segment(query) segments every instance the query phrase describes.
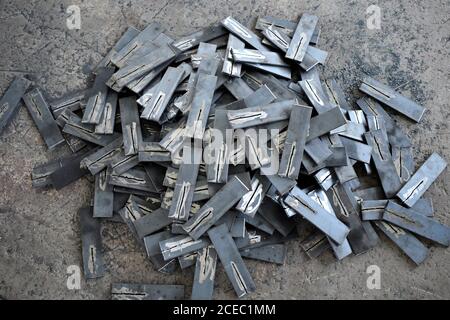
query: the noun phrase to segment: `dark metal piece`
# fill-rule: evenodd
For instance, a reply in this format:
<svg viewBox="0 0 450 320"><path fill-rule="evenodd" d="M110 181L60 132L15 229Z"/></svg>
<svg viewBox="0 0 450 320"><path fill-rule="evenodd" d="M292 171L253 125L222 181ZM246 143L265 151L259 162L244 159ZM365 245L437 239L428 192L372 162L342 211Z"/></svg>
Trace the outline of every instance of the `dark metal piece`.
<svg viewBox="0 0 450 320"><path fill-rule="evenodd" d="M208 246L208 247L201 249L197 255L195 272L191 298L193 300L211 300L213 296L214 282L215 275L216 269L217 258L217 254L215 250L212 246Z"/></svg>
<svg viewBox="0 0 450 320"><path fill-rule="evenodd" d="M381 220L383 216L388 200L365 200L361 202L361 214L362 220L368 221L369 220Z"/></svg>
<svg viewBox="0 0 450 320"><path fill-rule="evenodd" d="M391 88L379 82L374 79L369 77L365 77L359 89L365 93L369 95L375 99L385 104L395 110L401 113L414 121L419 122L422 118L426 109L416 103L405 97L401 95Z"/></svg>
<svg viewBox="0 0 450 320"><path fill-rule="evenodd" d="M281 206L270 198L265 198L258 210L258 213L280 233L284 236L287 236L295 227L295 223L287 217L284 211L282 206Z"/></svg>
<svg viewBox="0 0 450 320"><path fill-rule="evenodd" d="M90 171L92 175L95 175L112 163L117 155L121 153L123 141L121 137L120 137L104 147L84 158L80 163L82 167L86 168Z"/></svg>
<svg viewBox="0 0 450 320"><path fill-rule="evenodd" d="M20 105L19 103L28 88L31 84L30 80L20 77L16 77L5 92L0 100L0 135L6 127L12 120L18 112Z"/></svg>
<svg viewBox="0 0 450 320"><path fill-rule="evenodd" d="M58 99L51 101L49 104L51 110L55 119L57 119L62 112L66 110L75 111L81 109L81 105L83 100L85 96L85 90L80 90L68 94Z"/></svg>
<svg viewBox="0 0 450 320"><path fill-rule="evenodd" d="M229 34L228 42L225 54L225 59L223 65L222 72L228 75L236 77L240 77L241 73L242 65L233 61L233 60L229 58L231 50L234 49L243 49L246 45L240 40L232 34Z"/></svg>
<svg viewBox="0 0 450 320"><path fill-rule="evenodd" d="M104 170L98 173L95 177L94 201L93 214L93 218L104 218L113 216L113 198L114 200L113 186L108 183L108 174L105 168Z"/></svg>
<svg viewBox="0 0 450 320"><path fill-rule="evenodd" d="M206 238L203 238L195 240L189 236L185 235L179 235L166 240L160 241L160 248L163 256L166 261L189 253L197 251L210 245L210 241Z"/></svg>
<svg viewBox="0 0 450 320"><path fill-rule="evenodd" d="M254 248L246 248L239 251L240 255L244 258L252 259L266 262L273 263L280 265L284 265L286 260L287 252L287 247L283 244L275 244Z"/></svg>
<svg viewBox="0 0 450 320"><path fill-rule="evenodd" d="M167 217L168 212L165 209L159 208L142 216L134 221L134 226L136 231L139 238L143 238L148 235L152 234L158 231L171 224L172 220ZM151 211L151 208L148 210Z"/></svg>
<svg viewBox="0 0 450 320"><path fill-rule="evenodd" d="M61 167L54 171L50 174L49 178L53 187L58 190L64 187L86 175L89 172L85 169L80 167L80 162L87 156L96 151L94 150L88 150L84 149L79 152L72 158L68 161L64 163Z"/></svg>
<svg viewBox="0 0 450 320"><path fill-rule="evenodd" d="M154 188L153 184L151 180L143 168L135 167L122 174L117 174L112 171L110 178L110 183L116 186L127 187L125 188L135 189L143 191L154 192L158 192Z"/></svg>
<svg viewBox="0 0 450 320"><path fill-rule="evenodd" d="M95 129L95 133L100 134L114 134L114 129L115 121L117 106L118 98L118 94L115 92L110 90L107 95L104 110L100 118L100 122L96 125Z"/></svg>
<svg viewBox="0 0 450 320"><path fill-rule="evenodd" d="M444 170L447 166L446 161L436 153L433 153L421 167L416 172L408 182L398 191L397 196L399 198L409 207L412 207L422 196L425 192Z"/></svg>
<svg viewBox="0 0 450 320"><path fill-rule="evenodd" d="M100 124L101 117L104 112L108 90L108 88L105 83L111 77L115 70L116 69L112 67L100 69L98 74L95 79L93 87L89 90L88 96L84 97L88 99L81 123Z"/></svg>
<svg viewBox="0 0 450 320"><path fill-rule="evenodd" d="M35 88L23 96L24 101L26 106L36 125L42 137L47 145L49 149L52 149L65 141L52 115L48 105L39 89Z"/></svg>
<svg viewBox="0 0 450 320"><path fill-rule="evenodd" d="M85 278L89 279L102 277L105 272L102 251L103 253L100 220L92 218L92 208L87 207L79 209L78 213L80 221L80 225L82 248L83 265Z"/></svg>
<svg viewBox="0 0 450 320"><path fill-rule="evenodd" d="M171 153L160 145L160 143L156 142L141 142L139 151L138 156L139 162L168 162L172 161Z"/></svg>
<svg viewBox="0 0 450 320"><path fill-rule="evenodd" d="M324 252L330 248L330 244L325 234L324 234L318 230L316 230L313 232L300 243L300 247L304 250L306 254L310 259L314 259L318 257L324 253Z"/></svg>
<svg viewBox="0 0 450 320"><path fill-rule="evenodd" d="M218 255L227 275L238 297L240 298L255 290L255 284L243 261L236 245L228 231L227 226L223 224L208 230L208 235L217 252Z"/></svg>

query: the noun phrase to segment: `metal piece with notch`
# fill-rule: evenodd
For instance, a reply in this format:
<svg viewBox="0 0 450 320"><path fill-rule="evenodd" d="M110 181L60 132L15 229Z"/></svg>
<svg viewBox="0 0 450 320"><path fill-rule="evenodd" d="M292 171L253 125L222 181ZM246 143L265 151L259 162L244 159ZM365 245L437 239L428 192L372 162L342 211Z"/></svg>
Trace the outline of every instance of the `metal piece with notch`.
<svg viewBox="0 0 450 320"><path fill-rule="evenodd" d="M288 65L278 53L270 51L262 51L251 49L242 49L232 48L230 51L230 56L226 58L230 58L234 61L240 63L252 63L268 65L277 66L287 67Z"/></svg>
<svg viewBox="0 0 450 320"><path fill-rule="evenodd" d="M282 244L270 244L265 246L254 248L245 248L239 251L240 255L244 258L262 261L282 265L285 263L287 255L287 249L286 245Z"/></svg>
<svg viewBox="0 0 450 320"><path fill-rule="evenodd" d="M200 250L196 256L196 264L193 283L191 299L194 300L211 300L213 296L214 282L217 260L217 254L213 246L209 246Z"/></svg>
<svg viewBox="0 0 450 320"><path fill-rule="evenodd" d="M137 155L139 151L142 140L142 134L137 103L133 97L127 97L119 99L120 114L121 116L121 121L123 140L123 144L124 154L127 156L133 155Z"/></svg>
<svg viewBox="0 0 450 320"><path fill-rule="evenodd" d="M286 58L296 60L294 61L302 62L308 46L317 24L318 17L307 13L304 13L300 19L294 33L288 49L286 54Z"/></svg>
<svg viewBox="0 0 450 320"><path fill-rule="evenodd" d="M118 98L118 94L115 92L110 90L107 95L104 110L102 114L98 123L95 128L95 133L100 134L113 134L114 132L115 121L117 106Z"/></svg>
<svg viewBox="0 0 450 320"><path fill-rule="evenodd" d="M96 219L92 217L92 209L88 207L79 209L78 213L80 221L80 226L82 249L82 253L84 273L85 278L90 279L102 277L104 275L105 271L102 252L103 252L102 244L100 220Z"/></svg>
<svg viewBox="0 0 450 320"><path fill-rule="evenodd" d="M139 167L135 167L123 173L119 174L112 172L110 178L110 184L117 186L144 191L153 192L157 192L154 187L151 181L146 172L143 168Z"/></svg>
<svg viewBox="0 0 450 320"><path fill-rule="evenodd" d="M251 46L260 51L270 51L270 49L261 43L261 38L257 36L257 35L230 16L221 21L221 24L228 30L243 41L247 43Z"/></svg>
<svg viewBox="0 0 450 320"><path fill-rule="evenodd" d="M411 119L416 122L420 122L424 114L426 109L409 99L401 95L394 90L388 86L381 83L374 79L369 77L365 77L359 89L372 97Z"/></svg>
<svg viewBox="0 0 450 320"><path fill-rule="evenodd" d="M388 202L388 200L363 200L361 203L361 216L362 220L367 221L377 220L381 220L385 210L385 208Z"/></svg>
<svg viewBox="0 0 450 320"><path fill-rule="evenodd" d="M236 77L240 77L241 73L242 65L239 63L234 62L233 60L229 58L231 50L234 49L243 49L245 46L245 44L235 36L233 34L229 34L229 36L226 50L225 55L225 59L223 65L222 72L230 76Z"/></svg>
<svg viewBox="0 0 450 320"><path fill-rule="evenodd" d="M389 201L387 206L383 215L383 220L419 235L447 247L450 245L450 228L411 209L405 208L391 201Z"/></svg>
<svg viewBox="0 0 450 320"><path fill-rule="evenodd" d="M81 105L83 100L85 96L85 90L80 90L67 94L60 98L49 102L49 105L55 119L57 119L62 112L66 110L75 111L81 109Z"/></svg>
<svg viewBox="0 0 450 320"><path fill-rule="evenodd" d="M202 238L196 240L187 235L180 235L161 241L159 243L162 254L165 261L193 252L197 251L210 245L210 241L206 238Z"/></svg>
<svg viewBox="0 0 450 320"><path fill-rule="evenodd" d="M425 162L416 172L406 184L398 191L397 196L404 203L409 207L412 207L422 196L425 192L432 184L444 170L447 166L447 162L441 157L437 153L433 153Z"/></svg>
<svg viewBox="0 0 450 320"><path fill-rule="evenodd" d="M194 33L183 37L177 40L173 44L173 46L182 52L189 50L196 47L202 42L208 42L224 35L228 32L220 25L214 25L203 29L199 31L194 32Z"/></svg>
<svg viewBox="0 0 450 320"><path fill-rule="evenodd" d="M251 187L251 191L247 192L242 198L236 206L237 210L243 213L247 216L254 217L258 210L270 185L270 183L266 177L255 174L256 175L252 178Z"/></svg>
<svg viewBox="0 0 450 320"><path fill-rule="evenodd" d="M81 166L88 169L94 176L113 162L115 156L121 153L123 142L122 138L120 137L109 144L83 159L81 162Z"/></svg>
<svg viewBox="0 0 450 320"><path fill-rule="evenodd" d="M213 245L229 279L238 297L240 298L255 290L255 285L251 276L247 268L244 263L236 245L228 231L227 225L223 224L208 230L208 235Z"/></svg>
<svg viewBox="0 0 450 320"><path fill-rule="evenodd" d="M52 149L65 141L52 114L47 103L39 89L35 88L24 95L23 99L28 110L48 148Z"/></svg>
<svg viewBox="0 0 450 320"><path fill-rule="evenodd" d="M152 234L168 226L172 223L172 220L167 217L168 213L166 209L159 208L153 211L151 207L147 213L134 221L133 222L135 229L139 238L143 238L148 235Z"/></svg>
<svg viewBox="0 0 450 320"><path fill-rule="evenodd" d="M234 206L239 199L251 189L248 173L245 174L235 175L219 191L204 204L198 212L183 225L183 229L194 239L198 239L228 211Z"/></svg>
<svg viewBox="0 0 450 320"><path fill-rule="evenodd" d="M113 216L113 201L114 195L113 190L113 186L108 183L108 173L106 169L104 169L95 176L94 198L93 217L96 218L104 218Z"/></svg>
<svg viewBox="0 0 450 320"><path fill-rule="evenodd" d="M116 283L113 283L111 291L111 299L114 300L184 300L184 285L167 285L145 284Z"/></svg>

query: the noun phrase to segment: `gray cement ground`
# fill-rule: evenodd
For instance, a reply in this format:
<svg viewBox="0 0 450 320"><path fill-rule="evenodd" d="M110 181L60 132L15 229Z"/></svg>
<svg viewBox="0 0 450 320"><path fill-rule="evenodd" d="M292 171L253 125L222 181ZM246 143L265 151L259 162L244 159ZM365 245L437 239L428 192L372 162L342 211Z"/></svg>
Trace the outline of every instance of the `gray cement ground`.
<svg viewBox="0 0 450 320"><path fill-rule="evenodd" d="M70 0L58 1L0 0L0 92L4 91L15 75L26 73L42 88L47 97L57 97L68 91L86 87L82 66L99 60L130 24L140 28L153 21L161 21L173 35L180 35L215 22L229 15L244 23L253 23L253 16L270 15L293 19L306 10L318 15L322 29L320 47L331 53L323 76L335 75L351 99L358 94L357 87L362 77L366 73L395 87L403 84L400 90L428 108L424 121L417 126L398 116L401 125L415 143L415 155L418 165L435 150L450 161L449 139L450 95L449 69L450 29L450 6L447 0L419 1L415 0L389 1L307 1L289 0L267 1L243 0L222 1L214 0L186 1L176 0L136 1ZM48 152L26 109L22 108L17 117L0 138L0 296L9 299L92 299L109 298L110 284L117 281L174 284L185 284L189 294L193 275L192 268L167 277L153 271L143 252L136 247L125 226L111 223L104 227L105 256L109 272L103 279L81 282L81 290L67 290L67 266L81 264L79 229L76 214L78 208L89 203L93 186L83 179L59 191L40 191L31 188L30 173L33 166L51 159L67 150ZM314 261L307 260L296 241L289 244L287 264L281 267L254 261L247 262L258 288L250 299L350 299L354 298L397 299L450 299L450 250L435 246L431 246L429 257L423 265L416 267L383 236L380 246L365 254L336 263L331 252ZM450 225L449 174L447 170L427 194L434 199L437 219ZM233 299L235 295L221 267L217 275L215 298ZM69 30L66 26L66 8L72 4L80 5L82 21L81 30ZM381 30L369 30L366 25L366 8L372 4L379 4L382 16ZM381 290L369 290L366 286L366 268L373 263L381 267Z"/></svg>

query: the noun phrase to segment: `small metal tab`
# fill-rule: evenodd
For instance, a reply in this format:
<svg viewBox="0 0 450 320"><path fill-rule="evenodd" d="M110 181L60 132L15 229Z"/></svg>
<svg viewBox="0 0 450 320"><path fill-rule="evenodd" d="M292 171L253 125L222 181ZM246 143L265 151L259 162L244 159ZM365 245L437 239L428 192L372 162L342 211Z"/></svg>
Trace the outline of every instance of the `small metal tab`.
<svg viewBox="0 0 450 320"><path fill-rule="evenodd" d="M294 187L286 197L283 202L306 219L327 235L338 244L341 244L346 238L349 232L349 228L335 217L325 210L298 187Z"/></svg>
<svg viewBox="0 0 450 320"><path fill-rule="evenodd" d="M198 253L196 252L191 252L193 253L189 253L183 256L178 257L177 259L181 269L185 269L195 265L197 260L197 257Z"/></svg>
<svg viewBox="0 0 450 320"><path fill-rule="evenodd" d="M179 235L159 242L160 248L165 261L193 252L197 251L210 245L210 241L206 238L196 239L198 240L193 239L189 236L183 235Z"/></svg>
<svg viewBox="0 0 450 320"><path fill-rule="evenodd" d="M354 160L369 164L371 160L372 156L372 147L362 143L343 137L341 137L341 140L346 150L347 154L349 158Z"/></svg>
<svg viewBox="0 0 450 320"><path fill-rule="evenodd" d="M314 161L316 165L319 165L323 163L333 155L333 153L325 142L318 138L315 138L305 144L305 153Z"/></svg>
<svg viewBox="0 0 450 320"><path fill-rule="evenodd" d="M123 141L124 154L127 156L134 155L138 154L142 140L142 134L137 103L133 97L127 97L119 99L119 104L120 110Z"/></svg>
<svg viewBox="0 0 450 320"><path fill-rule="evenodd" d="M217 260L217 254L213 246L208 246L208 247L201 249L197 255L191 299L194 300L211 300L213 296L214 282Z"/></svg>
<svg viewBox="0 0 450 320"><path fill-rule="evenodd" d="M374 221L375 225L390 239L415 263L418 265L422 263L426 258L428 254L428 250L426 246L422 244L419 240L410 233L409 232L391 224L383 221Z"/></svg>
<svg viewBox="0 0 450 320"><path fill-rule="evenodd" d="M217 46L213 44L209 43L201 42L196 53L191 55L191 63L193 68L195 69L199 67L202 61L213 58L217 55L216 54Z"/></svg>
<svg viewBox="0 0 450 320"><path fill-rule="evenodd" d="M402 228L410 231L423 237L431 240L447 247L450 245L450 228L411 209L405 208L391 201L389 201L387 206L383 215L383 220L389 222Z"/></svg>
<svg viewBox="0 0 450 320"><path fill-rule="evenodd" d="M114 129L115 121L117 106L118 99L118 95L116 92L109 90L108 95L107 93L106 100L104 110L100 118L100 122L96 125L95 129L95 133L100 134L114 134Z"/></svg>
<svg viewBox="0 0 450 320"><path fill-rule="evenodd" d="M189 212L193 201L193 197L199 170L201 150L196 148L195 148L192 150L193 156L197 158L188 163L183 163L180 167L177 177L174 192L172 204L170 208L169 214L169 218L179 220L187 221L189 218Z"/></svg>
<svg viewBox="0 0 450 320"><path fill-rule="evenodd" d="M326 192L327 196L338 219L345 223L350 229L347 238L351 246L352 250L355 254L361 254L372 248L372 244L364 228L363 227L355 201L353 193L349 190L348 186L336 184Z"/></svg>
<svg viewBox="0 0 450 320"><path fill-rule="evenodd" d="M398 174L402 183L405 184L412 176L415 169L415 164L411 147L407 148L400 148L393 145L391 149L392 151L392 158Z"/></svg>
<svg viewBox="0 0 450 320"><path fill-rule="evenodd" d="M34 121L42 137L47 145L49 149L52 149L65 141L52 115L48 105L39 89L35 88L23 96L23 99L26 105L28 110Z"/></svg>
<svg viewBox="0 0 450 320"><path fill-rule="evenodd" d="M111 300L184 300L184 285L166 285L144 284L113 283L111 293Z"/></svg>
<svg viewBox="0 0 450 320"><path fill-rule="evenodd" d="M253 280L244 263L233 239L229 233L226 225L224 224L208 230L208 235L218 255L228 277L238 297L240 298L253 291L256 289Z"/></svg>
<svg viewBox="0 0 450 320"><path fill-rule="evenodd" d="M0 135L9 123L10 123L17 113L20 107L20 101L27 90L31 84L30 80L20 77L16 77L5 92L0 100Z"/></svg>
<svg viewBox="0 0 450 320"><path fill-rule="evenodd" d="M236 206L237 210L243 213L247 216L254 217L258 210L270 185L270 183L266 177L255 174L256 175L252 178L251 187L251 191L245 194Z"/></svg>
<svg viewBox="0 0 450 320"><path fill-rule="evenodd" d="M328 239L325 234L320 231L316 229L304 239L300 242L300 246L305 252L307 256L311 259L317 258L330 248L330 243Z"/></svg>
<svg viewBox="0 0 450 320"><path fill-rule="evenodd" d="M234 49L243 49L246 45L240 40L232 34L229 34L228 42L225 54L225 59L223 65L222 72L230 76L236 77L240 77L241 73L242 65L233 61L233 60L229 58L231 50Z"/></svg>
<svg viewBox="0 0 450 320"><path fill-rule="evenodd" d="M135 167L122 174L117 174L112 171L110 178L110 184L117 186L144 191L153 192L158 192L154 188L153 184L151 180L144 169L140 167Z"/></svg>
<svg viewBox="0 0 450 320"><path fill-rule="evenodd" d="M335 106L330 103L323 89L319 79L305 79L299 82L301 87L311 103L319 114L323 113L331 109Z"/></svg>
<svg viewBox="0 0 450 320"><path fill-rule="evenodd" d="M374 79L369 77L365 77L359 89L372 97L411 119L419 123L424 114L426 109L409 99L401 95L391 88L379 82Z"/></svg>
<svg viewBox="0 0 450 320"><path fill-rule="evenodd" d="M202 140L206 126L209 114L217 80L218 77L202 73L199 73L191 108L187 121L186 128L184 132L185 137L189 137L198 140Z"/></svg>
<svg viewBox="0 0 450 320"><path fill-rule="evenodd" d="M323 190L326 191L330 189L337 182L337 178L331 169L323 168L315 174L314 173L314 177Z"/></svg>
<svg viewBox="0 0 450 320"><path fill-rule="evenodd" d="M105 83L111 77L115 70L116 69L112 67L100 69L98 74L95 79L94 86L87 92L89 92L85 99L89 99L87 101L86 107L83 114L82 123L99 124L106 105L106 99L108 91L108 88Z"/></svg>
<svg viewBox="0 0 450 320"><path fill-rule="evenodd" d="M291 38L284 33L278 28L272 25L271 25L264 29L263 28L262 34L274 45L283 52L287 52L289 45L291 41Z"/></svg>
<svg viewBox="0 0 450 320"><path fill-rule="evenodd" d="M293 36L292 35L297 26L297 23L295 22L290 21L273 17L271 16L266 16L262 17L258 17L256 22L255 29L258 30L263 30L271 26L275 27L276 28L289 36Z"/></svg>
<svg viewBox="0 0 450 320"><path fill-rule="evenodd" d="M96 218L104 218L113 216L113 198L114 200L113 186L108 183L108 174L106 169L105 169L97 174L96 173L95 180L94 198L93 217Z"/></svg>
<svg viewBox="0 0 450 320"><path fill-rule="evenodd" d="M261 43L261 38L257 36L257 35L230 16L221 21L221 24L233 34L256 49L260 51L270 51L270 49Z"/></svg>
<svg viewBox="0 0 450 320"><path fill-rule="evenodd" d="M273 245L268 245L260 247L254 248L246 248L239 251L240 255L244 258L262 261L266 262L273 263L280 265L284 265L287 255L287 247L283 244L271 244Z"/></svg>
<svg viewBox="0 0 450 320"><path fill-rule="evenodd" d="M444 170L447 166L447 162L436 153L433 153L427 160L416 172L408 182L398 191L397 196L399 198L409 207L412 207L422 196L425 192L432 184Z"/></svg>
<svg viewBox="0 0 450 320"><path fill-rule="evenodd" d="M300 19L294 33L287 52L286 54L286 58L296 60L294 61L302 62L308 46L317 24L318 17L307 13L304 13Z"/></svg>
<svg viewBox="0 0 450 320"><path fill-rule="evenodd" d="M162 77L162 72L169 67L169 65L174 62L174 57L156 67L146 74L137 78L126 85L126 87L135 93L140 94L143 90L144 92L141 97L146 95L149 89L154 85L159 84ZM142 99L149 100L146 96Z"/></svg>
<svg viewBox="0 0 450 320"><path fill-rule="evenodd" d="M168 213L167 210L160 208L153 211L152 212L152 208L148 208L147 213L134 221L133 222L136 231L139 238L143 238L148 235L152 234L158 231L171 224L172 220L167 217ZM145 209L145 205L140 208L142 212Z"/></svg>
<svg viewBox="0 0 450 320"><path fill-rule="evenodd" d="M312 108L304 106L295 106L291 112L286 140L284 144L284 149L282 155L278 172L280 176L296 180L298 177L303 157L304 148L307 140L307 136L311 133L310 123Z"/></svg>
<svg viewBox="0 0 450 320"><path fill-rule="evenodd" d="M328 97L328 99L331 103L332 104L338 106L342 109L347 110L352 110L352 109L349 104L340 85L339 85L335 79L325 79L323 88Z"/></svg>
<svg viewBox="0 0 450 320"><path fill-rule="evenodd" d="M92 217L92 209L88 207L79 209L78 213L80 221L80 225L82 248L83 265L85 278L89 279L98 278L104 276L105 271L102 252L103 254L100 220L96 219Z"/></svg>
<svg viewBox="0 0 450 320"><path fill-rule="evenodd" d="M260 51L252 49L241 49L231 48L230 53L231 57L229 56L233 61L243 63L252 63L268 65L276 66L280 66L287 67L288 65L279 54L271 51Z"/></svg>
<svg viewBox="0 0 450 320"><path fill-rule="evenodd" d="M171 232L169 231L163 231L155 233L154 233L143 238L144 242L146 251L148 257L156 256L161 254L160 245L159 247L159 242L169 239L173 236Z"/></svg>
<svg viewBox="0 0 450 320"><path fill-rule="evenodd" d="M222 187L214 196L209 199L207 203L203 205L199 211L183 225L183 229L194 239L198 239L222 216L235 205L238 200L251 189L248 173L242 174L233 176L226 185Z"/></svg>
<svg viewBox="0 0 450 320"><path fill-rule="evenodd" d="M392 198L399 191L401 187L401 183L400 179L398 175L389 150L389 143L384 138L383 132L379 130L366 133L365 136L368 145L372 147L372 157L380 179L382 186L387 198Z"/></svg>
<svg viewBox="0 0 450 320"><path fill-rule="evenodd" d="M324 135L335 129L340 127L346 124L346 120L339 107L335 107L323 113L311 118L309 133L307 140L307 142Z"/></svg>
<svg viewBox="0 0 450 320"><path fill-rule="evenodd" d="M231 125L234 129L243 128L284 120L288 119L290 115L292 109L296 104L296 100L284 100L286 101L272 103L267 105L248 108L241 110L232 110L228 111L227 116L229 121Z"/></svg>
<svg viewBox="0 0 450 320"><path fill-rule="evenodd" d="M252 88L241 78L231 78L224 83L224 87L228 90L235 99L239 100L244 99L253 94L254 92Z"/></svg>
<svg viewBox="0 0 450 320"><path fill-rule="evenodd" d="M109 144L88 156L81 161L81 166L88 169L92 175L95 175L108 166L113 161L115 156L121 153L123 141L122 138L118 138Z"/></svg>
<svg viewBox="0 0 450 320"><path fill-rule="evenodd" d="M361 203L361 216L362 220L367 221L377 220L381 220L383 216L388 200L363 200Z"/></svg>

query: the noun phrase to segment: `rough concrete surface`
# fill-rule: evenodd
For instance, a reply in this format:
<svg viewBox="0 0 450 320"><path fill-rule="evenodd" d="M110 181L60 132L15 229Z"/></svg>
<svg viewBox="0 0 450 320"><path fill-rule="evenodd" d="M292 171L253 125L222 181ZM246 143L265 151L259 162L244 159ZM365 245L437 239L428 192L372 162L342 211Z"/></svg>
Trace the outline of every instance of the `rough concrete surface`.
<svg viewBox="0 0 450 320"><path fill-rule="evenodd" d="M60 1L0 0L0 93L4 92L15 75L27 73L49 98L59 97L66 92L87 87L87 77L84 66L98 62L130 24L140 28L153 21L160 21L172 35L179 36L232 15L242 23L253 25L256 15L271 15L294 20L305 10L318 15L322 33L319 47L331 52L322 76L336 76L353 103L360 94L357 88L364 74L368 74L400 90L428 108L424 121L417 126L400 116L396 117L415 144L415 156L418 166L435 150L450 161L449 137L450 99L449 66L450 34L450 6L447 0L420 1L416 0L388 1L273 0L269 1L241 0L220 1L216 0L90 1L68 0ZM65 147L49 153L25 108L21 108L18 115L0 138L0 296L7 299L109 299L111 283L118 281L185 285L188 299L194 274L192 268L167 276L153 270L143 251L137 247L125 225L106 222L103 231L106 263L109 271L102 279L81 282L81 290L69 290L66 285L68 265L82 265L77 209L90 203L93 187L85 178L59 191L39 191L31 187L30 173L34 165L42 163L68 151ZM308 260L296 241L288 243L288 260L283 267L246 260L257 286L257 291L248 299L350 299L354 298L397 299L450 299L450 250L434 245L430 248L429 258L417 268L386 237L381 236L381 245L367 253L336 262L330 251L316 260ZM447 169L426 194L434 199L437 220L450 225L449 173ZM220 266L217 274L214 297L218 299L233 299L236 295ZM381 8L381 30L369 30L366 24L366 8L374 3ZM69 30L66 25L67 7L74 4L81 8L81 30ZM369 290L366 285L367 267L374 264L381 268L381 289Z"/></svg>

